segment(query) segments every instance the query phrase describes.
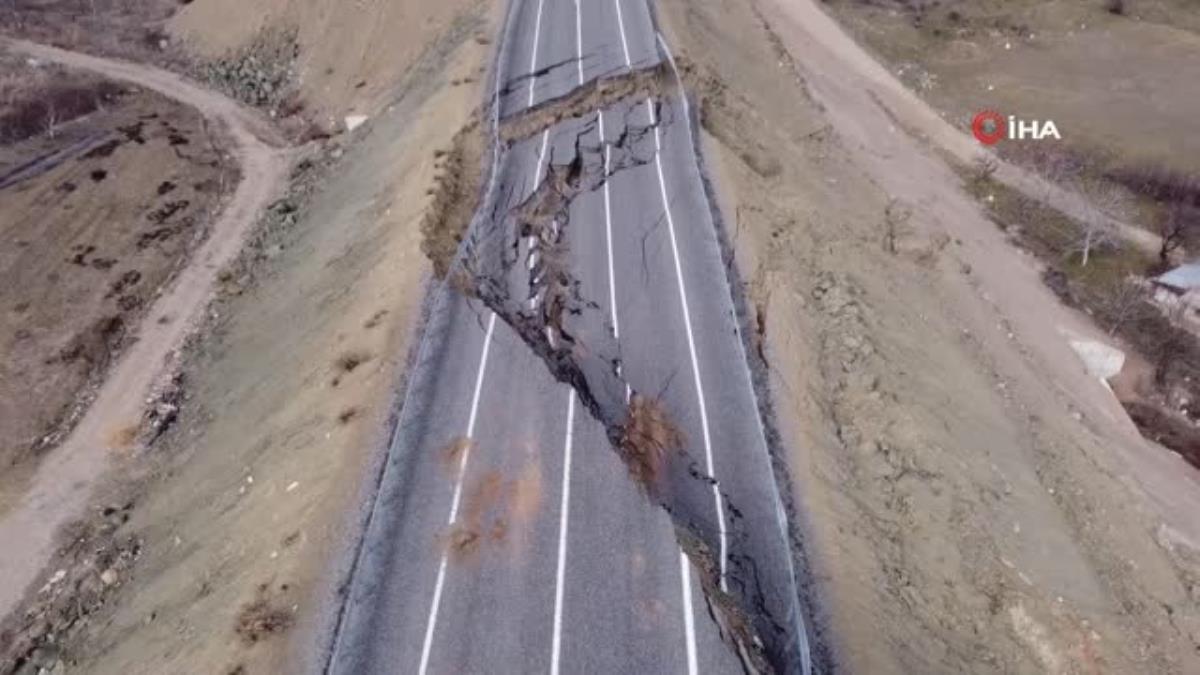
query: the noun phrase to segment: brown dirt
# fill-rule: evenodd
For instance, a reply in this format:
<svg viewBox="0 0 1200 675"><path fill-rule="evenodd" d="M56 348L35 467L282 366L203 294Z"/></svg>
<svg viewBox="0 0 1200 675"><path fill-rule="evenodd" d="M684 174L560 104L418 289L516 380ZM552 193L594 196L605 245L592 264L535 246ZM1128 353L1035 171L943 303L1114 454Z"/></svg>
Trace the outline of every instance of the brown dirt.
<svg viewBox="0 0 1200 675"><path fill-rule="evenodd" d="M1200 21L1193 5L1177 0L1139 0L1123 16L1109 13L1100 2L1009 0L1003 2L877 3L836 0L825 5L902 80L960 130L966 128L972 115L983 109L995 109L1027 119L1055 119L1064 141L1038 143L1004 142L997 147L1001 155L1086 194L1110 215L1150 230L1160 214L1151 200L1112 177L1144 167L1194 174L1200 171L1197 119L1185 112L1200 95L1200 85L1186 73L1200 55Z"/></svg>
<svg viewBox="0 0 1200 675"><path fill-rule="evenodd" d="M508 470L492 469L486 471L469 485L464 496L463 508L458 521L445 536L447 551L455 562L473 562L484 550L519 556L528 552L531 540L533 520L542 506L543 496L543 478L540 466L529 451L527 460L513 476Z"/></svg>
<svg viewBox="0 0 1200 675"><path fill-rule="evenodd" d="M251 234L250 245L224 273L200 333L180 355L184 392L176 420L152 446L154 452L134 451L116 465L122 474L144 475L137 503L123 529L144 542L132 583L120 585L87 621L55 632L56 643L71 668L90 673L233 672L304 672L320 660L324 626L342 580L329 562L359 527L354 508L370 473L374 449L385 445L395 388L400 383L429 267L420 252L420 222L430 204L434 150L447 147L482 95L477 86L447 85L476 79L491 50L471 38L478 33L492 33L494 19L481 4L457 0L437 5L428 24L407 19L425 3L406 0L387 5L387 24L372 25L393 55L399 45L406 58L373 62L368 89L394 106L373 108L370 124L299 157L294 184L323 179L272 206ZM287 600L272 600L295 617L293 629L248 647L236 633L239 609L255 602L266 579L277 589L288 584ZM323 24L325 46L362 46L359 16L380 20L379 12L343 12L342 4L324 3L321 16L346 15L346 23ZM353 352L375 355L346 372L335 364L340 355ZM206 34L222 39L242 29L213 19ZM351 424L341 424L339 415L352 407L360 411ZM240 4L248 16L273 3ZM324 73L325 64L305 59L312 73ZM188 12L207 12L211 3L197 3ZM340 374L340 387L329 386L333 375Z"/></svg>
<svg viewBox="0 0 1200 675"><path fill-rule="evenodd" d="M482 47L491 35L476 24L462 24L461 11L475 4L470 0L449 0L445 2L411 0L353 5L329 0L209 0L185 4L169 21L167 31L198 58L219 58L251 42L265 28L296 28L299 57L295 65L299 95L311 108L312 118L326 128L341 128L344 117L355 113L375 117L399 99L401 77L424 77L445 75L444 85L473 90L485 75L487 63L481 62L451 73L441 71L444 55L430 37L464 29ZM229 22L229 16L237 16L239 21Z"/></svg>
<svg viewBox="0 0 1200 675"><path fill-rule="evenodd" d="M629 98L645 99L660 95L668 82L669 70L664 64L611 77L593 79L584 86L576 88L563 97L551 99L506 118L499 129L499 140L510 144L535 136L567 119L584 117L599 108L604 108Z"/></svg>
<svg viewBox="0 0 1200 675"><path fill-rule="evenodd" d="M245 233L274 190L284 165L283 157L254 134L253 129L271 136L265 124L217 95L210 94L165 71L121 61L110 61L17 41L6 44L10 50L26 56L92 72L109 79L131 82L190 106L228 134L245 176L210 225L210 235L197 247L190 264L178 270L171 283L155 296L145 295L149 307L140 326L106 318L99 324L106 342L123 330L138 339L113 366L86 411L61 446L44 458L18 501L14 499L0 523L0 541L22 541L22 547L4 547L0 557L0 612L9 614L29 588L48 556L56 529L79 514L91 493L90 488L108 466L112 430L139 423L154 383L170 355L179 349L192 326L194 317L209 299L218 269L233 258L240 248ZM126 189L154 203L147 217L160 235L139 249L136 237L131 251L159 247L178 225L171 221L181 213L180 199L159 207L158 200L175 198L157 193L162 180L151 180L133 167L125 173L137 180ZM119 130L125 141L148 146L153 120L139 120L139 125ZM133 276L118 268L121 291L117 298L132 291ZM75 342L81 355L103 353L100 344ZM169 130L166 143L173 157L182 145L171 146ZM112 222L88 221L85 225L112 227ZM109 173L98 185L121 179ZM101 208L119 199L111 193ZM94 252L83 248L83 262ZM137 270L139 284L146 270ZM79 258L73 257L68 264L77 266ZM101 296L113 290L101 286ZM74 163L63 171L76 170Z"/></svg>
<svg viewBox="0 0 1200 675"><path fill-rule="evenodd" d="M295 624L295 616L291 609L278 606L278 600L268 597L271 590L268 584L260 585L260 596L246 605L239 611L235 627L235 632L246 646L251 646L263 640L290 629Z"/></svg>
<svg viewBox="0 0 1200 675"><path fill-rule="evenodd" d="M462 457L467 450L472 447L472 441L465 437L460 436L453 439L446 443L439 452L439 458L448 478L453 479L457 477Z"/></svg>
<svg viewBox="0 0 1200 675"><path fill-rule="evenodd" d="M63 438L85 408L90 386L99 382L133 336L146 310L208 234L211 219L238 178L236 167L226 160L225 142L195 111L148 91L132 89L118 101L83 119L61 124L54 139L40 137L0 147L0 167L21 165L48 156L47 169L0 189L0 239L9 243L0 249L0 271L12 282L0 290L0 347L8 356L0 366L0 461L6 467L36 461ZM0 512L20 494L21 487L6 470L0 482ZM91 150L72 151L83 140ZM164 181L174 186L163 192Z"/></svg>
<svg viewBox="0 0 1200 675"><path fill-rule="evenodd" d="M939 149L959 146L967 163L973 152L939 121L811 2L764 0L746 3L666 0L662 14L703 111L705 149L759 328L792 478L798 528L812 561L822 611L816 619L836 665L849 672L1193 672L1200 638L1200 529L1191 515L1200 505L1200 479L1185 463L1142 440L1108 389L1089 375L1067 342L1076 336L1105 341L1086 317L1064 308L1041 281L1041 269L981 212Z"/></svg>
<svg viewBox="0 0 1200 675"><path fill-rule="evenodd" d="M164 29L167 21L182 3L177 0L13 0L0 7L0 34L31 40L73 50L150 62L169 62L179 56Z"/></svg>
<svg viewBox="0 0 1200 675"><path fill-rule="evenodd" d="M434 272L439 279L446 277L476 209L480 194L484 151L486 142L485 133L479 123L478 116L474 115L468 123L454 135L450 151L440 150L434 152L436 175L434 187L429 190L434 198L421 223L422 242L420 248L433 264Z"/></svg>

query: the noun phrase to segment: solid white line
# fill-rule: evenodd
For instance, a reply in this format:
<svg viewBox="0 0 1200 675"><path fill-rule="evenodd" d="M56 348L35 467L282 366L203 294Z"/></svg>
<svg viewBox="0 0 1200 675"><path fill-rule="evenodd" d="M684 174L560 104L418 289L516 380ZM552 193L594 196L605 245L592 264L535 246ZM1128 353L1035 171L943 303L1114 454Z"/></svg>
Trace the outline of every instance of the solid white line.
<svg viewBox="0 0 1200 675"><path fill-rule="evenodd" d="M573 425L575 405L575 389L569 388L568 407L561 496L558 552L557 563L555 599L551 663L551 675L558 675L560 666L563 602L570 499L570 481L573 438Z"/></svg>
<svg viewBox="0 0 1200 675"><path fill-rule="evenodd" d="M699 405L705 451L706 466L708 475L716 479L705 398L698 361L686 290L677 243L676 233L663 171L661 134L657 124L656 114L651 100L647 99L646 104L654 130L656 149L656 165L662 200L667 222L684 319L687 340ZM714 483L712 487L718 522L720 546L720 587L727 592L726 568L727 558L727 538L724 508L718 484Z"/></svg>
<svg viewBox="0 0 1200 675"><path fill-rule="evenodd" d="M473 435L486 365L495 324L496 316L492 313L489 320L479 364L466 434L468 441L460 461L448 524L453 525L456 521L466 469L471 448L470 441ZM420 675L424 675L427 671L446 573L447 561L447 554L443 552L440 562L426 628L419 670Z"/></svg>
<svg viewBox="0 0 1200 675"><path fill-rule="evenodd" d="M754 406L755 416L763 451L762 455L765 460L775 504L777 525L784 543L789 541L787 519L783 507L778 485L774 479L774 472L762 420L758 415L759 408L758 393L755 388L750 370L747 366L744 370L747 384ZM802 675L808 675L812 670L812 662L807 630L807 620L801 610L798 614L801 624L798 639L802 659L801 665ZM657 41L662 47L678 82L682 82L675 60L668 43L659 32L656 36ZM690 139L692 135L692 124L690 114L690 107L686 93L680 92ZM742 363L748 363L744 343L738 334L737 345ZM786 555L789 577L795 581L796 575L791 555ZM733 305L732 287L730 287L731 296L730 300Z"/></svg>
<svg viewBox="0 0 1200 675"><path fill-rule="evenodd" d="M680 554L680 561L682 592L685 620L685 631L688 637L686 644L686 653L687 671L689 675L696 675L698 671L696 643L694 637L695 633L690 572L690 561L681 549Z"/></svg>

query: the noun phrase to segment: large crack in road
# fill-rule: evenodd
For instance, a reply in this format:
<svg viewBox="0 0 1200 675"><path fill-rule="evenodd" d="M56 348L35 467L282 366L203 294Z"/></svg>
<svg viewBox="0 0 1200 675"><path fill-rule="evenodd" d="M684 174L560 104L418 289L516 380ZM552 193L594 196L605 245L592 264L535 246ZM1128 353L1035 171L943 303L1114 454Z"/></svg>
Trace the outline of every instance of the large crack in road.
<svg viewBox="0 0 1200 675"><path fill-rule="evenodd" d="M622 375L620 347L602 302L583 296L582 285L570 268L567 236L572 204L580 195L600 189L615 175L655 161L654 126L671 124L671 107L662 105L669 79L660 66L622 76L593 81L563 97L502 121L496 130L498 152L510 152L518 141L543 136L564 121L591 118L576 133L569 157L550 157L547 168L528 198L507 210L502 199L483 207L456 261L456 289L480 300L515 331L557 380L572 387L589 413L602 424L610 442L645 495L672 517L680 546L701 573L702 585L712 617L748 672L800 672L795 649L796 618L783 608L792 604L769 596L758 559L765 538L756 536L729 494L703 468L692 448L655 396L637 391ZM592 141L596 111L630 99L656 101L655 125L636 125L627 117L621 134L613 141ZM726 511L727 547L724 584L712 495L716 484Z"/></svg>

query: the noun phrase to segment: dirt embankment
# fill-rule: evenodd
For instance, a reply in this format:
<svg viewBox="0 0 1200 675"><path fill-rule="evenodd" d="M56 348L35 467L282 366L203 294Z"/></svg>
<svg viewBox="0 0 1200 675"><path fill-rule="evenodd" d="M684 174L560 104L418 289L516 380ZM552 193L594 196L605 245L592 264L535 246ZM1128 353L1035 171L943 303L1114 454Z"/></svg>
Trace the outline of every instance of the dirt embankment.
<svg viewBox="0 0 1200 675"><path fill-rule="evenodd" d="M1191 516L1200 501L1200 482L1185 464L1141 440L1108 390L1087 372L1068 343L1098 337L1085 318L1063 307L1041 280L1038 265L1008 241L961 186L960 178L913 128L903 106L881 105L893 91L880 84L878 67L814 3L766 0L739 4L668 0L662 12L700 108L706 145L758 325L759 352L769 366L780 421L787 434L800 534L811 552L824 611L817 621L833 662L848 672L1192 672L1200 639L1200 535Z"/></svg>
<svg viewBox="0 0 1200 675"><path fill-rule="evenodd" d="M330 562L359 525L354 507L383 439L429 268L420 250L420 224L431 203L437 174L454 170L445 154L482 96L477 86L488 60L495 19L481 3L454 0L426 13L425 3L410 0L388 4L388 24L377 26L372 40L403 45L405 57L364 72L376 97L348 94L338 102L371 114L370 123L351 134L322 141L298 156L291 178L293 189L269 208L250 233L248 247L217 275L217 295L196 338L179 355L181 377L168 392L178 409L175 423L149 447L114 459L120 477L101 490L86 515L86 538L68 537L40 576L16 625L24 659L91 673L232 672L299 672L320 661L330 617L335 616L342 570ZM307 77L328 67L308 51L312 19L330 44L370 49L358 33L360 13L347 25L316 22L343 10L337 3L258 3L237 7L284 26L299 26L300 91L310 92ZM188 40L219 42L228 37L228 21L189 22ZM242 53L243 43L228 43L217 52ZM429 22L405 20L419 9ZM127 552L96 557L94 550ZM261 25L243 34L252 41Z"/></svg>

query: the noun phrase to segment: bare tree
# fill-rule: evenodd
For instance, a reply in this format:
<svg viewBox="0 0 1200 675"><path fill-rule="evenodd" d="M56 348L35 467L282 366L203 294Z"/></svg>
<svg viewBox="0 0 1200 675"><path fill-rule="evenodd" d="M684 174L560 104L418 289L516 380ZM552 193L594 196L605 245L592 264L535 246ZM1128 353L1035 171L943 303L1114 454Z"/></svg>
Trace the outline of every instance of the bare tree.
<svg viewBox="0 0 1200 675"><path fill-rule="evenodd" d="M1115 336L1131 322L1135 321L1142 315L1148 312L1155 312L1150 303L1150 293L1145 283L1134 279L1124 279L1115 283L1109 291L1100 296L1101 311L1105 321L1109 324L1109 336Z"/></svg>
<svg viewBox="0 0 1200 675"><path fill-rule="evenodd" d="M1080 225L1081 231L1075 242L1069 246L1065 252L1067 256L1080 255L1081 266L1088 266L1092 251L1104 251L1119 250L1124 241L1111 225L1107 215L1116 212L1120 204L1120 197L1114 190L1107 190L1093 197L1091 201L1092 211Z"/></svg>
<svg viewBox="0 0 1200 675"><path fill-rule="evenodd" d="M972 165L970 176L972 182L976 184L981 184L992 178L998 169L998 161L990 155L981 153L974 158Z"/></svg>
<svg viewBox="0 0 1200 675"><path fill-rule="evenodd" d="M53 96L47 96L46 103L45 126L47 135L50 139L54 139L57 133L58 115L57 109L53 100Z"/></svg>
<svg viewBox="0 0 1200 675"><path fill-rule="evenodd" d="M1159 232L1161 239L1159 258L1164 265L1168 263L1171 253L1183 247L1190 242L1194 241L1200 233L1200 208L1187 203L1175 203L1169 209L1165 217L1160 221Z"/></svg>

